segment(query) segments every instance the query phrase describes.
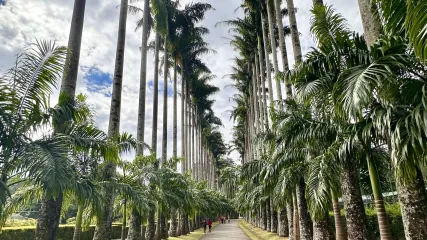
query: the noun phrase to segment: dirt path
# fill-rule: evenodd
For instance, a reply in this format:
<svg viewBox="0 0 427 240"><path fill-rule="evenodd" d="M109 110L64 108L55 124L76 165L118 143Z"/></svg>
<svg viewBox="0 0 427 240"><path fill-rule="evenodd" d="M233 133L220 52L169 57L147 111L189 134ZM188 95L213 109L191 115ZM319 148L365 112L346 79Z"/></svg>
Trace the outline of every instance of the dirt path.
<svg viewBox="0 0 427 240"><path fill-rule="evenodd" d="M223 224L219 224L213 228L211 233L207 233L200 239L203 240L251 240L246 235L240 228L238 225L238 221L237 219L233 219L230 223Z"/></svg>

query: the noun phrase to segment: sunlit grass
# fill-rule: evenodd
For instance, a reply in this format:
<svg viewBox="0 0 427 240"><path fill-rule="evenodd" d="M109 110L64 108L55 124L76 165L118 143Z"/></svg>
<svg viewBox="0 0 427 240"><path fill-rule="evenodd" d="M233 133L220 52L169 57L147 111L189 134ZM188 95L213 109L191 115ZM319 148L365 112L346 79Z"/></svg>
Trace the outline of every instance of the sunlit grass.
<svg viewBox="0 0 427 240"><path fill-rule="evenodd" d="M251 240L284 240L289 239L284 237L280 237L276 234L271 232L266 231L253 225L249 223L244 220L239 220L239 226Z"/></svg>
<svg viewBox="0 0 427 240"><path fill-rule="evenodd" d="M204 236L206 234L203 232L203 228L202 228L195 230L196 231L190 233L190 234L177 237L170 237L167 239L172 240L178 240L182 239L189 240L197 240ZM214 222L212 228L213 229L218 223L216 222Z"/></svg>

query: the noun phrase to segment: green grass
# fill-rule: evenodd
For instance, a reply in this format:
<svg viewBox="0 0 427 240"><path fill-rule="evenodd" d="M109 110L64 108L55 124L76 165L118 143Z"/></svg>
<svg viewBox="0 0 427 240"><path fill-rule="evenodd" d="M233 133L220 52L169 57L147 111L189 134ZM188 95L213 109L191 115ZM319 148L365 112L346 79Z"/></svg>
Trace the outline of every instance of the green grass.
<svg viewBox="0 0 427 240"><path fill-rule="evenodd" d="M205 235L204 231L203 233L203 228L202 228L195 230L196 231L190 233L190 234L177 237L170 237L167 239L172 240L178 240L182 239L189 240L197 240L201 238L201 237ZM216 222L214 222L212 228L213 229L218 223Z"/></svg>
<svg viewBox="0 0 427 240"><path fill-rule="evenodd" d="M280 237L275 233L269 232L255 226L249 223L244 220L239 220L239 226L251 240L284 240L289 239L284 237Z"/></svg>

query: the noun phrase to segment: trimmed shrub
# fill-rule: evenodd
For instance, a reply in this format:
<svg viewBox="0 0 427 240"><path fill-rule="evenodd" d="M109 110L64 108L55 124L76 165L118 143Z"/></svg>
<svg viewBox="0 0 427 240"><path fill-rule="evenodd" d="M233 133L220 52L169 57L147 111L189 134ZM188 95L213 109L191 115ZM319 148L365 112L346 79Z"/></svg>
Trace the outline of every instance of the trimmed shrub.
<svg viewBox="0 0 427 240"><path fill-rule="evenodd" d="M4 228L0 234L0 240L10 240L23 239L21 240L34 239L35 237L35 226L30 227L22 228ZM68 240L73 239L74 230L74 226L68 226L60 226L58 234L58 240ZM91 226L88 231L82 232L81 236L81 240L92 240L95 230L95 226ZM121 235L121 225L112 225L112 239L120 239Z"/></svg>

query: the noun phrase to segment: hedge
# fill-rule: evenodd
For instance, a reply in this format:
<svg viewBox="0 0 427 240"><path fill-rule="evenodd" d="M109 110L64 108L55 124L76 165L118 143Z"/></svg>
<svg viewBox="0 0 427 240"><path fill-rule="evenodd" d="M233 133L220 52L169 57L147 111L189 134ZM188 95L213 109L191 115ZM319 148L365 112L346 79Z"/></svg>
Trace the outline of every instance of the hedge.
<svg viewBox="0 0 427 240"><path fill-rule="evenodd" d="M31 239L35 239L35 226L30 228L4 228L0 234L0 240L14 240L19 239L24 240ZM60 226L58 234L58 240L69 240L73 239L74 230L74 226ZM81 234L81 240L92 240L95 230L95 226L91 226L89 229ZM121 225L113 225L112 230L112 239L121 239L121 232L122 228Z"/></svg>
<svg viewBox="0 0 427 240"><path fill-rule="evenodd" d="M397 204L393 204L391 205L386 205L386 210L391 230L392 238L396 240L405 240L403 223L400 210L400 206ZM374 208L365 208L366 212L367 222L367 226L369 234L374 238L371 239L380 239L380 234L379 230L377 216ZM331 233L335 237L335 231L333 223L334 223L333 213L330 212ZM345 212L341 211L342 219L344 223L345 228L345 218L344 213Z"/></svg>

